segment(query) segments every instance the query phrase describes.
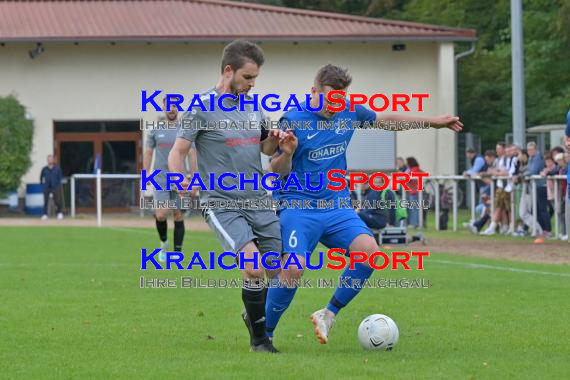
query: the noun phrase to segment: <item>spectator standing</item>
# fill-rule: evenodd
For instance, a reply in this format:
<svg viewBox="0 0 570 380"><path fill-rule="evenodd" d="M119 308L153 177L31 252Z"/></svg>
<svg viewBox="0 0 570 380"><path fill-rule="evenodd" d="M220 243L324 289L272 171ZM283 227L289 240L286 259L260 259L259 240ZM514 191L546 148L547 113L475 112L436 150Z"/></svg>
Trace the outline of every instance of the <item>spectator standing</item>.
<svg viewBox="0 0 570 380"><path fill-rule="evenodd" d="M537 220L542 229L542 234L537 234L535 242L537 244L544 243L544 239L550 235L551 226L549 216L548 214L546 180L541 179L536 181L537 195ZM528 176L539 175L544 167L544 160L542 155L538 150L535 142L529 142L527 145L527 149L529 156L529 163L527 168L523 175Z"/></svg>
<svg viewBox="0 0 570 380"><path fill-rule="evenodd" d="M554 160L550 152L545 158L545 168L541 171L540 175L544 177L550 176L558 174L559 169ZM547 207L550 220L555 212L553 205L554 201L554 180L550 179L546 179L547 197Z"/></svg>
<svg viewBox="0 0 570 380"><path fill-rule="evenodd" d="M494 235L498 226L502 234L508 233L509 229L511 202L511 194L513 187L512 180L498 179L496 183L495 204L495 210L490 226L481 234L488 235ZM507 150L505 142L499 142L496 146L497 159L495 166L488 169L488 173L494 176L512 176L516 162L513 164L514 157L512 157L512 146Z"/></svg>
<svg viewBox="0 0 570 380"><path fill-rule="evenodd" d="M522 222L517 229L514 235L517 236L524 236L528 234L529 227L531 227L533 222L532 211L532 201L531 196L530 183L524 179L523 173L528 169L529 156L527 150L523 149L518 155L519 171L519 175L514 178L514 182L521 184L524 182L526 184L523 188L519 202L519 217ZM537 234L542 235L542 228L537 224Z"/></svg>
<svg viewBox="0 0 570 380"><path fill-rule="evenodd" d="M567 181L566 194L565 217L565 221L567 228L567 235L570 236L570 220L570 171L567 164ZM567 118L565 132L565 147L568 154L570 154L570 110L567 114ZM570 162L570 158L567 156L566 163ZM568 242L570 243L570 238L568 238Z"/></svg>
<svg viewBox="0 0 570 380"><path fill-rule="evenodd" d="M417 178L409 180L408 187L411 189L407 192L408 198L410 202L419 200L418 191L418 182ZM420 209L414 208L410 208L408 211L408 225L416 228L419 227L419 215ZM409 157L406 159L407 167L406 173L410 175L410 177L412 173L419 173L423 172L420 168L419 164L414 157Z"/></svg>
<svg viewBox="0 0 570 380"><path fill-rule="evenodd" d="M396 164L397 166L397 172L406 172L408 168L403 158L398 156Z"/></svg>
<svg viewBox="0 0 570 380"><path fill-rule="evenodd" d="M466 156L469 161L471 166L468 170L463 173L465 176L469 176L471 177L479 175L482 172L486 172L488 168L485 160L483 156L479 154L477 154L476 150L472 148L468 148L466 151Z"/></svg>
<svg viewBox="0 0 570 380"><path fill-rule="evenodd" d="M488 222L488 215L485 219L486 214L488 214L485 206L488 204L488 199L484 195L490 191L489 185L483 180L476 180L476 193L472 195L479 200L477 207L476 205L475 213L480 215L479 220L472 220L464 226L470 227L472 232L477 233L481 230L475 224L483 226ZM488 168L487 162L484 156L477 154L476 150L472 148L468 148L465 154L470 163L470 168L462 174L467 177L475 177L487 172ZM494 155L491 163L493 163L495 159Z"/></svg>
<svg viewBox="0 0 570 380"><path fill-rule="evenodd" d="M48 207L50 198L50 194L52 196L56 207L57 219L59 220L63 219L63 215L61 205L61 196L62 174L60 167L56 163L54 156L50 154L47 157L47 165L42 170L40 176L40 182L43 187L44 201L43 214L41 219L44 220L48 219Z"/></svg>
<svg viewBox="0 0 570 380"><path fill-rule="evenodd" d="M559 185L558 202L559 207L556 211L556 216L558 219L559 231L559 235L558 237L562 240L568 240L568 229L570 226L567 225L565 219L565 210L567 195L567 180L562 180ZM558 175L568 175L568 162L566 158L564 153L558 153L554 156L554 160L558 167Z"/></svg>

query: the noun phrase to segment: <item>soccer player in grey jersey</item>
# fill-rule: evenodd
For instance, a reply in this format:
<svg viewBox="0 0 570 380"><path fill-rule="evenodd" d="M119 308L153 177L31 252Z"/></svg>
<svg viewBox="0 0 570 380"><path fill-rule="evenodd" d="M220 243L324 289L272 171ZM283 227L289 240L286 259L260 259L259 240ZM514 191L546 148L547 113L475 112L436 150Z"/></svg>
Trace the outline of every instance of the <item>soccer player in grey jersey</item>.
<svg viewBox="0 0 570 380"><path fill-rule="evenodd" d="M164 201L175 200L177 207L173 212L174 224L174 231L173 235L174 245L174 251L181 252L185 233L184 220L184 211L181 206L181 200L176 192L166 188L166 174L168 171L168 155L175 142L178 131L177 129L162 129L154 128L148 132L146 147L143 160L143 168L149 173L154 153L154 170L161 170L154 180L165 190L154 190L154 200L160 200ZM168 209L163 209L155 208L155 225L161 241L161 249L159 256L159 261L165 261L165 254L168 249L167 232L167 219ZM170 110L166 110L166 97L163 100L164 107L163 107L167 122L173 122L177 121L178 115L178 111L175 105L171 105ZM188 166L193 174L197 170L195 149L191 148L188 155L189 162Z"/></svg>
<svg viewBox="0 0 570 380"><path fill-rule="evenodd" d="M259 128L264 117L262 113L254 110L252 104L244 104L244 111L239 111L239 94L247 95L254 85L264 60L262 50L255 44L245 41L234 41L225 47L222 58L221 76L216 86L201 95L205 108L210 109L210 95L214 95L215 111L206 113L195 107L185 114L183 119L191 119L193 125L219 125L220 121L248 121L257 122L256 127L245 126L239 130L231 129L200 129L196 127L181 128L169 158L169 171L180 173L182 169L182 161L193 141L197 149L199 174L206 188L210 190L209 173L215 173L215 178L226 172L235 174L244 173L246 179L252 179L256 172L260 179L263 175L260 152L271 156L279 147L282 151L293 151L296 145L296 139L292 133ZM244 262L243 276L250 280L263 279L265 272L261 263L261 256L265 253L271 251L281 254L281 242L280 223L273 210L267 209L206 209L204 215L206 220L221 242L225 251L244 252L244 258L252 259L257 251L258 262L256 270L252 262ZM254 281L246 281L241 295L247 312L243 315L250 334L250 343L252 351L277 353L265 330L265 289ZM222 190L215 183L214 190L200 191L200 200L226 200L265 199L269 196L263 188L254 189L252 184L245 184L245 191L239 191L239 178L234 179L225 177L223 183L227 188L237 184L237 189L230 191ZM218 98L224 94L233 94L237 99L224 98L224 107L237 106L233 111L223 111L217 106ZM191 182L187 179L180 184L185 190ZM272 278L277 274L267 271L268 277Z"/></svg>

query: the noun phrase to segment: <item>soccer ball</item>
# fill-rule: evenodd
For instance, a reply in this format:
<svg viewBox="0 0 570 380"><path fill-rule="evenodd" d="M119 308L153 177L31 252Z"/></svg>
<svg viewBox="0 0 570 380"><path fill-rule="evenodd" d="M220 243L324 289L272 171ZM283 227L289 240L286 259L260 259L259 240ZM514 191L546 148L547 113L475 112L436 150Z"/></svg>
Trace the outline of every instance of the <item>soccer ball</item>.
<svg viewBox="0 0 570 380"><path fill-rule="evenodd" d="M390 351L397 344L399 337L399 331L395 322L388 316L380 314L374 314L365 318L361 323L358 329L358 339L363 348L367 350L383 350Z"/></svg>

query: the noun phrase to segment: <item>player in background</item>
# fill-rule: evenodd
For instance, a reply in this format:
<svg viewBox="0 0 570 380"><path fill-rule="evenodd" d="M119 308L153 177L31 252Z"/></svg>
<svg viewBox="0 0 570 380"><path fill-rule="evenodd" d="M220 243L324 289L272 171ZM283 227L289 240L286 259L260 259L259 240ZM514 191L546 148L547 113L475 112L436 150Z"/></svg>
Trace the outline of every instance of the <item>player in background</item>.
<svg viewBox="0 0 570 380"><path fill-rule="evenodd" d="M176 208L173 212L174 226L173 240L174 242L174 251L181 252L185 233L184 220L185 211L181 206L181 200L176 191L170 189L166 190L166 174L168 171L168 156L175 141L180 125L178 121L178 111L175 105L172 105L168 111L166 107L166 97L163 100L163 106L166 122L176 123L177 129L169 129L166 127L162 129L155 128L149 131L143 161L143 169L150 173L153 154L154 156L154 170L159 170L161 171L155 178L157 182L164 190L154 190L154 201L160 200L165 201L172 200L176 201ZM167 236L168 228L167 221L168 209L155 208L155 224L161 243L161 250L159 254L159 260L164 262L167 259L165 254L168 249L168 243ZM197 170L195 149L190 149L187 157L189 161L187 166L192 174Z"/></svg>
<svg viewBox="0 0 570 380"><path fill-rule="evenodd" d="M296 139L292 133L260 128L265 116L259 111L254 111L252 103L243 103L244 111L240 111L239 95L243 94L248 101L253 100L248 94L254 86L264 60L263 52L258 46L250 42L237 40L224 47L219 81L213 88L203 93L202 100L206 108L210 109L210 94L214 95L215 112L203 112L196 108L184 115L184 119L190 119L192 127L181 129L169 157L169 168L171 172L181 172L183 159L194 141L199 158L198 165L200 176L206 188L210 189L209 174L213 173L217 179L224 173L244 173L246 179L251 179L257 173L260 179L264 174L261 162L261 152L271 156L279 146L284 152L292 152L296 146ZM282 247L279 220L272 209L244 209L206 209L203 213L208 224L217 235L225 251L244 252L244 268L241 272L246 279L242 292L242 298L246 311L243 315L250 334L251 351L277 353L277 351L265 332L265 288L259 280L264 278L265 272L261 262L261 256L270 251L281 253ZM224 187L236 186L236 190L225 190L214 184L215 191L200 191L200 201L215 200L239 201L244 200L266 200L269 196L261 186L256 191L251 183L244 184L244 191L239 191L239 178L224 177ZM245 126L241 129L199 129L198 125L219 125L222 120L233 121L258 121L256 128ZM225 94L234 95L237 99L226 97L223 102L225 108L235 107L234 111L224 111L217 106L219 97ZM182 182L183 189L196 185L187 179ZM276 273L267 270L268 277L272 278ZM256 253L258 260L256 269L253 262Z"/></svg>
<svg viewBox="0 0 570 380"><path fill-rule="evenodd" d="M454 131L462 131L462 125L458 117L451 116L425 117L377 114L362 106L356 105L354 113L349 111L349 102L347 101L346 110L336 113L325 109L328 105L327 94L333 90L346 91L353 80L345 69L330 64L321 68L318 72L311 90L311 107L318 108L320 95L323 99L323 107L321 111L313 112L306 109L306 103L301 104L303 111L296 110L288 112L281 118L282 122L311 122L316 126L318 121L334 121L335 130L293 130L298 140L298 147L293 153L277 151L271 162L272 172L282 173L291 168L290 172L295 173L300 180L302 188L306 188L305 173L310 173L312 186L319 184L317 175L335 169L347 170L346 151L354 131L353 129L342 129L337 125L340 119L349 119L348 126L357 121L371 123L375 121L413 121L431 123L431 128L448 128ZM306 262L304 256L314 250L319 241L327 247L361 251L369 255L379 250L371 232L353 209L339 208L338 198L349 198L349 192L346 188L337 192L325 188L329 183L325 174L322 189L317 191L300 191L293 186L286 191L280 190L275 193L281 201L310 199L314 208L318 199L332 200L336 203L333 209L285 209L279 211L282 234L284 262L290 253L295 252L299 257L300 264L304 267ZM361 290L357 287L338 287L335 291L326 307L313 313L311 318L317 338L321 344L326 344L336 316ZM268 335L272 336L280 318L291 302L297 289L293 287L270 287L266 305ZM342 276L346 278L360 279L361 283L372 275L373 269L367 264L357 263L354 269L346 268ZM299 279L304 271L293 265L279 273L280 280ZM332 95L341 98L342 94Z"/></svg>

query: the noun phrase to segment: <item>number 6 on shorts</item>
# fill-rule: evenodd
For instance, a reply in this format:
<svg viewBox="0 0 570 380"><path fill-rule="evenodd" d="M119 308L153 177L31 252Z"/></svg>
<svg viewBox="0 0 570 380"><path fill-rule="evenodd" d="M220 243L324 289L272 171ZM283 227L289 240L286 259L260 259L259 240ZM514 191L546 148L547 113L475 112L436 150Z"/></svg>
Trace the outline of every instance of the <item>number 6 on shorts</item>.
<svg viewBox="0 0 570 380"><path fill-rule="evenodd" d="M297 239L295 235L296 231L297 230L293 230L290 235L288 243L289 245L289 247L294 248L297 246Z"/></svg>

